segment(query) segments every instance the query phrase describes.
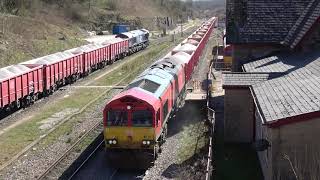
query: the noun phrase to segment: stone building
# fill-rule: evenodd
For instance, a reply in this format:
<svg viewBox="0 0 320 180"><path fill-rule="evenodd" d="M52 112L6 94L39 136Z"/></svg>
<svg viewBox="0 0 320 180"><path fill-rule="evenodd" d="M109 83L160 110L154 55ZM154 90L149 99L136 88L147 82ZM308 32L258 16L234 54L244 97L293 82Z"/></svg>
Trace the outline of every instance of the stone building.
<svg viewBox="0 0 320 180"><path fill-rule="evenodd" d="M265 179L318 179L320 175L320 145L317 138L320 134L320 21L320 0L284 0L280 1L260 0L227 0L227 42L233 46L233 72L223 74L223 87L225 91L225 141L230 142L243 143L264 142L266 146L258 151L258 155Z"/></svg>
<svg viewBox="0 0 320 180"><path fill-rule="evenodd" d="M257 0L227 0L227 23L226 25L227 29L226 34L227 40L227 44L232 44L233 48L233 71L241 71L241 65L247 61L266 56L272 53L288 49L293 49L312 48L320 39L319 33L315 33L313 38L310 35L310 31L313 31L319 23L319 10L320 8L319 1L315 0L283 0L279 1Z"/></svg>

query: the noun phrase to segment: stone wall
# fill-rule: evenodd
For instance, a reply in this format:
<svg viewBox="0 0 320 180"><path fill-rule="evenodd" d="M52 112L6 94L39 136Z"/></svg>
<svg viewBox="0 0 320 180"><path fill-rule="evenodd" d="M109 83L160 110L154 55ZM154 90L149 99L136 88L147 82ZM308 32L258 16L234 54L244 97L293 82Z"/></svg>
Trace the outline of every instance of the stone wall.
<svg viewBox="0 0 320 180"><path fill-rule="evenodd" d="M320 118L287 125L282 126L278 128L270 128L262 123L262 119L259 113L255 112L256 124L256 140L265 139L272 145L265 151L258 152L258 156L265 180L292 179L296 179L295 175L296 173L299 179L310 179L320 176L320 172L316 170L320 169L320 145L317 137L320 137L320 132L317 127L320 127Z"/></svg>
<svg viewBox="0 0 320 180"><path fill-rule="evenodd" d="M314 119L297 123L281 126L280 128L272 129L273 133L273 149L272 147L273 155L273 165L274 177L286 177L296 179L292 168L291 167L291 163L299 179L312 179L312 177L319 177L320 173L318 170L320 167L320 145L319 141L320 133L319 129L320 125L320 118Z"/></svg>
<svg viewBox="0 0 320 180"><path fill-rule="evenodd" d="M232 56L233 56L232 69L233 72L241 72L242 70L242 65L246 63L269 55L273 53L281 50L284 49L283 47L274 45L262 45L264 44L258 45L259 44L253 45L248 44L246 45L233 45L233 49Z"/></svg>
<svg viewBox="0 0 320 180"><path fill-rule="evenodd" d="M255 140L259 140L264 139L268 141L271 145L271 147L264 151L258 152L257 152L260 163L260 166L262 170L265 180L271 180L272 178L273 173L272 168L272 155L273 149L272 151L273 146L272 141L273 143L272 134L272 129L269 128L263 125L263 121L258 111L255 111L255 116L256 128L255 132L256 132Z"/></svg>
<svg viewBox="0 0 320 180"><path fill-rule="evenodd" d="M304 51L308 51L319 50L320 48L320 20L318 20L317 23L312 29L309 34L308 33L302 41L299 47Z"/></svg>

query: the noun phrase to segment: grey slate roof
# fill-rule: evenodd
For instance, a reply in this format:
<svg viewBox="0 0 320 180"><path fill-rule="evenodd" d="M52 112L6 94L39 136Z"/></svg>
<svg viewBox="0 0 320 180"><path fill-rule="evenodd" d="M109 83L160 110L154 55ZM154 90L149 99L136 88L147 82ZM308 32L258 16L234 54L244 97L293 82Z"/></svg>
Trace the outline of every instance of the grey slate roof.
<svg viewBox="0 0 320 180"><path fill-rule="evenodd" d="M320 1L318 0L313 0L307 7L295 24L289 32L285 39L283 43L286 45L290 46L290 48L295 48L295 47L302 39L312 26L312 25L316 22L320 15Z"/></svg>
<svg viewBox="0 0 320 180"><path fill-rule="evenodd" d="M319 10L319 0L227 0L227 43L233 44L240 43L275 43L295 47L317 19L320 17Z"/></svg>
<svg viewBox="0 0 320 180"><path fill-rule="evenodd" d="M223 81L223 86L224 88L241 87L248 87L254 84L268 80L274 78L276 73L224 73L222 77Z"/></svg>
<svg viewBox="0 0 320 180"><path fill-rule="evenodd" d="M263 116L266 122L271 122L286 118L300 115L308 113L320 111L320 52L316 52L312 54L293 54L289 55L283 54L259 60L258 61L245 64L243 69L247 72L282 72L283 75L269 80L252 85L252 89L256 99L256 101Z"/></svg>

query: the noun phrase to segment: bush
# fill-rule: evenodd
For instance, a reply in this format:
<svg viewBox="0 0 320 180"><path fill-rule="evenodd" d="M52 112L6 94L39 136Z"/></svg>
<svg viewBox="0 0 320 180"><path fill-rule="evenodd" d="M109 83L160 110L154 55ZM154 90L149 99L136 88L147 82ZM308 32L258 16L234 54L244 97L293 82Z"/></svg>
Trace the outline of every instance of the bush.
<svg viewBox="0 0 320 180"><path fill-rule="evenodd" d="M77 21L84 22L85 20L82 14L81 13L83 8L80 4L76 3L72 4L69 4L68 7L65 8L65 12L68 17L75 21Z"/></svg>
<svg viewBox="0 0 320 180"><path fill-rule="evenodd" d="M117 0L108 0L105 2L106 8L107 9L112 10L116 10L117 8Z"/></svg>

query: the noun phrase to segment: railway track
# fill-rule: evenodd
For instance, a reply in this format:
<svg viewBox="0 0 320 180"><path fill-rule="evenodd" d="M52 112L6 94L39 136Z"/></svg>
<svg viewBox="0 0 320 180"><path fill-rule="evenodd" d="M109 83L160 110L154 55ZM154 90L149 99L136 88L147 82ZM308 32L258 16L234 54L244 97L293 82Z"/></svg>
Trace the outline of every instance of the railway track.
<svg viewBox="0 0 320 180"><path fill-rule="evenodd" d="M43 179L59 179L59 178L65 171L67 167L69 167L76 157L77 157L82 153L80 152L79 152L77 148L86 138L95 137L94 142L97 142L93 144L97 143L97 147L94 147L93 151L89 154L85 161L81 162L80 164L68 179L71 179L80 169L85 163L97 150L99 148L103 145L103 134L102 136L103 127L102 122L98 122L88 131L80 138L63 154L49 167L46 170L42 175L37 178L38 180Z"/></svg>

